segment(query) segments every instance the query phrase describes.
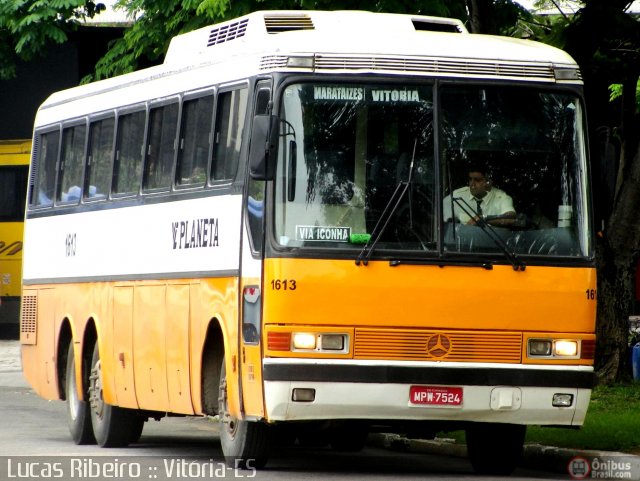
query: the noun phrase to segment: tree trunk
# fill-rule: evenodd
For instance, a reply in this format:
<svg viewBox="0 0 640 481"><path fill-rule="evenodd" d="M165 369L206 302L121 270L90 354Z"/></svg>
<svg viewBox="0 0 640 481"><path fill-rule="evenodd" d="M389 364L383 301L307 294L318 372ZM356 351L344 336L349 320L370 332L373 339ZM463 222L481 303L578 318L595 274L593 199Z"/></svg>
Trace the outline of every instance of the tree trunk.
<svg viewBox="0 0 640 481"><path fill-rule="evenodd" d="M632 161L627 164L625 180L621 187L604 237L598 240L598 285L597 346L596 368L599 381L606 383L628 379L628 316L633 312L635 296L635 261L640 240L640 148L638 148Z"/></svg>
<svg viewBox="0 0 640 481"><path fill-rule="evenodd" d="M494 7L493 0L466 0L469 17L469 29L471 33L492 34L497 34L497 28L494 19Z"/></svg>
<svg viewBox="0 0 640 481"><path fill-rule="evenodd" d="M598 239L597 251L598 265L598 300L596 333L597 339L596 372L598 382L606 384L627 379L629 362L627 346L628 342L628 316L633 306L634 298L635 276L630 262L617 262L615 253L611 247L605 239Z"/></svg>

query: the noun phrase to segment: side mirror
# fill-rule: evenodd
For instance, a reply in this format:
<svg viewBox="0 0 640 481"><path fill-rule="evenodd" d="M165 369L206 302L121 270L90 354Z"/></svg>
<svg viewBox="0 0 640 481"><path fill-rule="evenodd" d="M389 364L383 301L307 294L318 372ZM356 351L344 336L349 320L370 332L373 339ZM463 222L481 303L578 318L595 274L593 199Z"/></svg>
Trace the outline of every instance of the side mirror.
<svg viewBox="0 0 640 481"><path fill-rule="evenodd" d="M277 117L272 115L256 115L253 120L252 126L251 141L249 153L249 165L251 178L258 180L273 180L275 173L279 122Z"/></svg>

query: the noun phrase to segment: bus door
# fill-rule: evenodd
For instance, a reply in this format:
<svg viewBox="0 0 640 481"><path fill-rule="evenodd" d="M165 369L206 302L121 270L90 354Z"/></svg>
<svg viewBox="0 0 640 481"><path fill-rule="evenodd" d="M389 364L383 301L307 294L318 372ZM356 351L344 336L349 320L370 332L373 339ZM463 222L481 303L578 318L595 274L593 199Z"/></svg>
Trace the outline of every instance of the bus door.
<svg viewBox="0 0 640 481"><path fill-rule="evenodd" d="M264 208L265 182L251 179L248 175L244 198L244 220L242 237L240 303L240 351L242 398L244 416L260 418L264 416L262 373L261 327L262 297L262 272L264 229ZM257 83L254 98L253 114L268 114L271 98L271 81L264 80Z"/></svg>

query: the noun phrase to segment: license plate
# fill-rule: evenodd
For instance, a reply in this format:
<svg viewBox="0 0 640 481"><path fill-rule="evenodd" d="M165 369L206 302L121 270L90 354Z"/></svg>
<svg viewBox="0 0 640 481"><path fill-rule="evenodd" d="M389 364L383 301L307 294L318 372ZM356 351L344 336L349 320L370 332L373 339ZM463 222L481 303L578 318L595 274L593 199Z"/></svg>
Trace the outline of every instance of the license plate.
<svg viewBox="0 0 640 481"><path fill-rule="evenodd" d="M463 401L463 389L460 387L436 386L410 386L410 403L414 405L443 406L461 406Z"/></svg>

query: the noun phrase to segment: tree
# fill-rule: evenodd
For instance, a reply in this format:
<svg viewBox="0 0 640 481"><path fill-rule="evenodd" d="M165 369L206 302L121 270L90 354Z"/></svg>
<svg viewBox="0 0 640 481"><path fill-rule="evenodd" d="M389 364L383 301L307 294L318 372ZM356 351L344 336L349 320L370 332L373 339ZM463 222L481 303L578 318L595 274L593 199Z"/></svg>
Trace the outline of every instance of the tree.
<svg viewBox="0 0 640 481"><path fill-rule="evenodd" d="M575 58L581 68L585 82L586 99L591 128L592 163L597 211L596 223L605 225L597 239L598 289L597 351L596 369L601 382L617 381L627 377L628 316L633 312L635 300L635 264L640 247L640 177L639 122L636 99L636 91L640 74L640 24L626 12L632 2L628 0L585 0L584 5L573 18L566 20L551 38ZM609 90L612 84L619 84L621 93L616 104L609 102Z"/></svg>
<svg viewBox="0 0 640 481"><path fill-rule="evenodd" d="M87 17L91 17L105 9L104 3L96 3L92 0L31 0L27 1L9 0L2 0L0 4L0 80L14 77L17 60L30 60L46 51L47 47L52 44L60 44L68 41L68 34L79 26L81 20Z"/></svg>

